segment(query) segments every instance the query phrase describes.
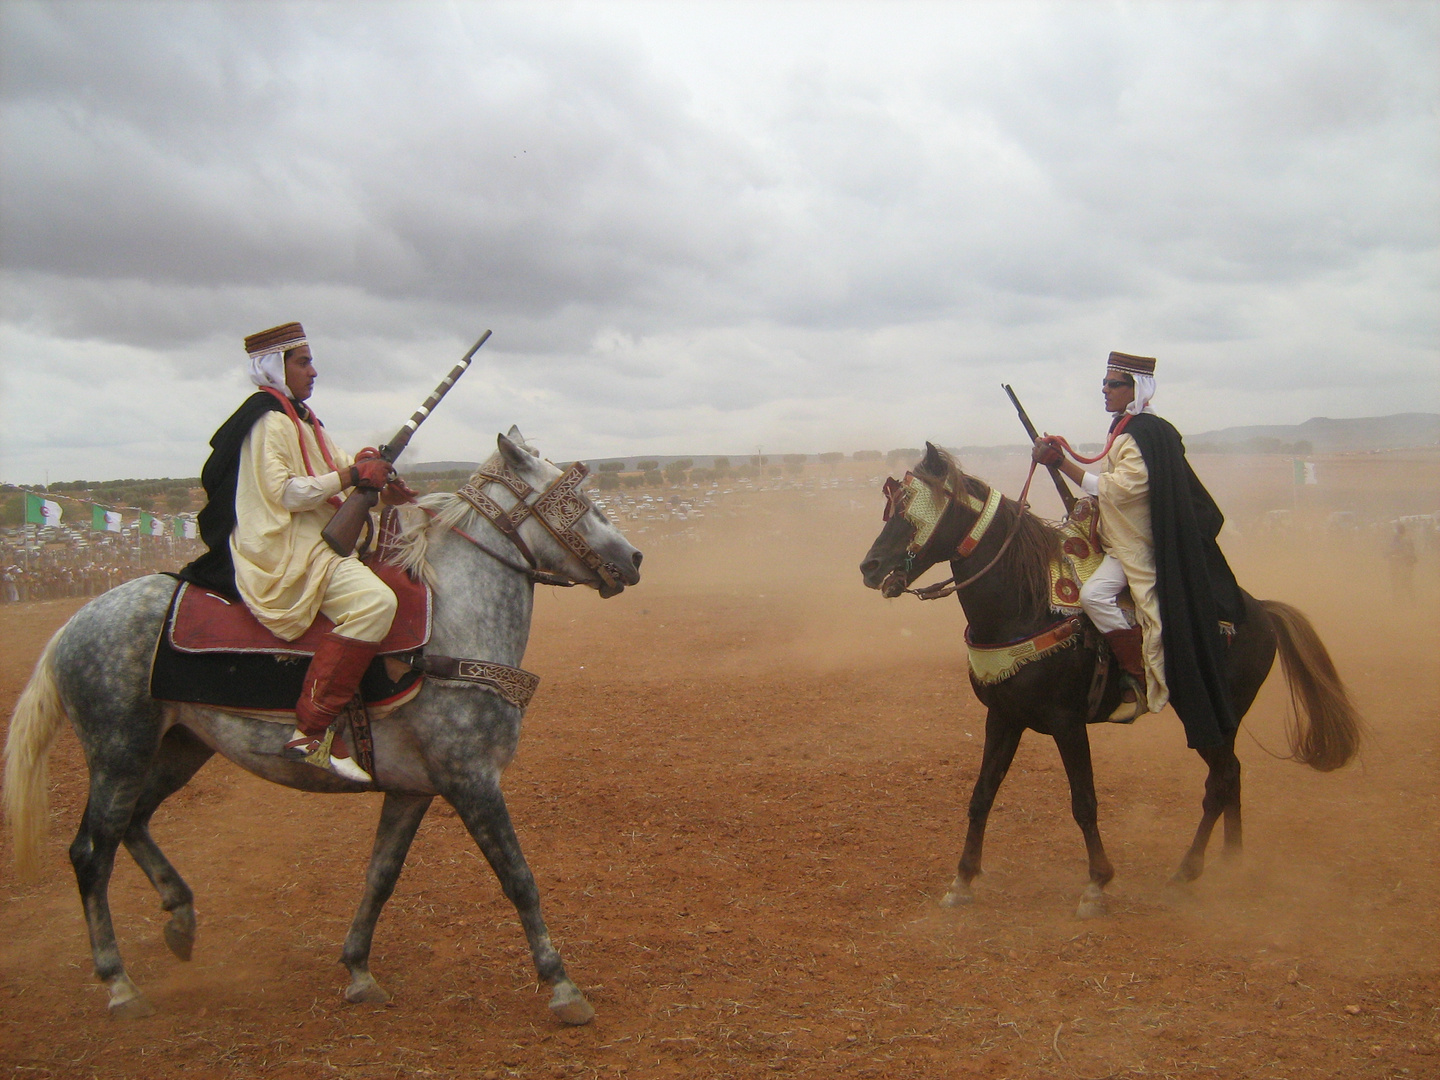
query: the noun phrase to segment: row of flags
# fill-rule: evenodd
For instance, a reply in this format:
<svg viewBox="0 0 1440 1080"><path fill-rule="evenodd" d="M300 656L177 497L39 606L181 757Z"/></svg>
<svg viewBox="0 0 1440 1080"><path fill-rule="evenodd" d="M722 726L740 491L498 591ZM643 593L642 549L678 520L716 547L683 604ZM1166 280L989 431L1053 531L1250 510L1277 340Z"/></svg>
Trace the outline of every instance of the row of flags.
<svg viewBox="0 0 1440 1080"><path fill-rule="evenodd" d="M198 535L196 522L193 517L177 516L171 519L167 526L166 520L140 510L138 523L140 535L159 537L169 535L179 539L195 539ZM59 502L28 492L25 497L25 522L43 527L55 527L60 525L63 515ZM122 525L122 512L96 504L90 504L91 512L90 531L120 533Z"/></svg>

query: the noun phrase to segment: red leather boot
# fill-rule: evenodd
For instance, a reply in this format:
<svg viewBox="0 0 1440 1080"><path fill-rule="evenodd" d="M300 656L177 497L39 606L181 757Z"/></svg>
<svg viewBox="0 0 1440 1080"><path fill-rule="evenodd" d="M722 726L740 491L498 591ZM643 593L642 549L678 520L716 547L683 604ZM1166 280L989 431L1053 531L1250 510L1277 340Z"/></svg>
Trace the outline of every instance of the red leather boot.
<svg viewBox="0 0 1440 1080"><path fill-rule="evenodd" d="M379 648L379 643L359 641L331 632L325 636L310 663L296 707L296 729L285 749L297 751L313 763L329 769L344 778L360 783L370 783L373 779L353 759L342 737L337 733L332 738L327 762L318 760L327 731L335 718L357 693L360 681Z"/></svg>
<svg viewBox="0 0 1440 1080"><path fill-rule="evenodd" d="M1108 718L1109 722L1130 723L1148 711L1148 705L1143 657L1143 631L1137 626L1123 630L1106 632L1105 636L1123 674L1122 680L1125 686L1120 704Z"/></svg>

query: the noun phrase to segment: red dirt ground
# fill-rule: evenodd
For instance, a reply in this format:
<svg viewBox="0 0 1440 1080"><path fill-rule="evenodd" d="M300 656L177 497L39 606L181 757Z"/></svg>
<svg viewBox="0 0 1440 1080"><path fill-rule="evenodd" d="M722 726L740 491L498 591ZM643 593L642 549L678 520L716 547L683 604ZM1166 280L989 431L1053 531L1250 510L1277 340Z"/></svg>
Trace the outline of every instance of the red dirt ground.
<svg viewBox="0 0 1440 1080"><path fill-rule="evenodd" d="M446 806L432 808L378 931L372 969L395 997L388 1007L346 1006L338 950L358 896L380 797L323 798L272 787L217 759L157 814L154 834L196 891L201 933L191 964L170 957L154 892L122 851L110 893L128 970L159 1011L143 1022L109 1022L64 852L84 799L85 773L74 735L63 734L52 759L53 825L41 884L19 886L0 847L0 1064L16 1077L926 1077L1440 1077L1440 813L1436 742L1440 661L1432 622L1440 574L1423 564L1417 597L1396 609L1373 542L1342 571L1335 548L1227 537L1227 551L1250 591L1295 603L1314 619L1372 727L1363 762L1327 776L1266 755L1283 744L1285 694L1277 672L1252 712L1238 747L1245 766L1246 857L1234 866L1215 859L1186 898L1164 890L1197 819L1204 770L1171 713L1092 730L1104 836L1118 871L1106 920L1076 921L1085 857L1053 742L1029 735L999 799L974 906L954 912L937 908L958 856L984 723L965 676L961 613L953 602L886 601L861 587L856 565L879 526L879 494L861 489L731 496L688 534L655 523L631 536L647 553L645 582L618 599L542 589L527 667L544 677L505 788L558 948L599 1014L589 1028L565 1029L545 1009L515 917L479 853ZM39 650L79 601L0 607L0 711L7 716ZM1242 495L1248 469L1212 464L1208 476L1222 504ZM1436 489L1431 466L1401 479Z"/></svg>

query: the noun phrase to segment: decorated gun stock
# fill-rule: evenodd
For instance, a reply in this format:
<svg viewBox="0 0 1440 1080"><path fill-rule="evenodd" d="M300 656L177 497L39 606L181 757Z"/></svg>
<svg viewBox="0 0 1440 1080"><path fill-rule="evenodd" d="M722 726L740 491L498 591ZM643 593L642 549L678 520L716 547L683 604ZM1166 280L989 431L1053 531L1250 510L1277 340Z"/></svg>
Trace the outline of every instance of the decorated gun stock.
<svg viewBox="0 0 1440 1080"><path fill-rule="evenodd" d="M353 490L322 532L323 538L338 555L347 556L353 552L372 510L379 500L380 494L377 490L357 487ZM392 465L407 446L415 431L468 368L474 355L492 334L488 328L459 362L389 442L379 448L380 456Z"/></svg>

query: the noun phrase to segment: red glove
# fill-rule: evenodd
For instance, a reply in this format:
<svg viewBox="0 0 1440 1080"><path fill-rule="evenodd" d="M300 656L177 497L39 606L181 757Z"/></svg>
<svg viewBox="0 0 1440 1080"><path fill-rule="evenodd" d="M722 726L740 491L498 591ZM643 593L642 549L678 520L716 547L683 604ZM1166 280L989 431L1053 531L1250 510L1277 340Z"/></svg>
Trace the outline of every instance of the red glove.
<svg viewBox="0 0 1440 1080"><path fill-rule="evenodd" d="M381 493L381 500L388 505L397 505L414 502L418 496L400 477L396 476L384 487Z"/></svg>
<svg viewBox="0 0 1440 1080"><path fill-rule="evenodd" d="M363 461L374 460L381 458L380 452L375 447L366 447L359 451L355 456L354 460L357 464Z"/></svg>
<svg viewBox="0 0 1440 1080"><path fill-rule="evenodd" d="M390 463L377 456L358 461L351 467L350 476L353 486L368 490L381 491L394 476L394 471Z"/></svg>
<svg viewBox="0 0 1440 1080"><path fill-rule="evenodd" d="M1048 435L1037 439L1032 450L1032 460L1041 465L1049 467L1062 463L1064 456L1060 446L1058 437Z"/></svg>

